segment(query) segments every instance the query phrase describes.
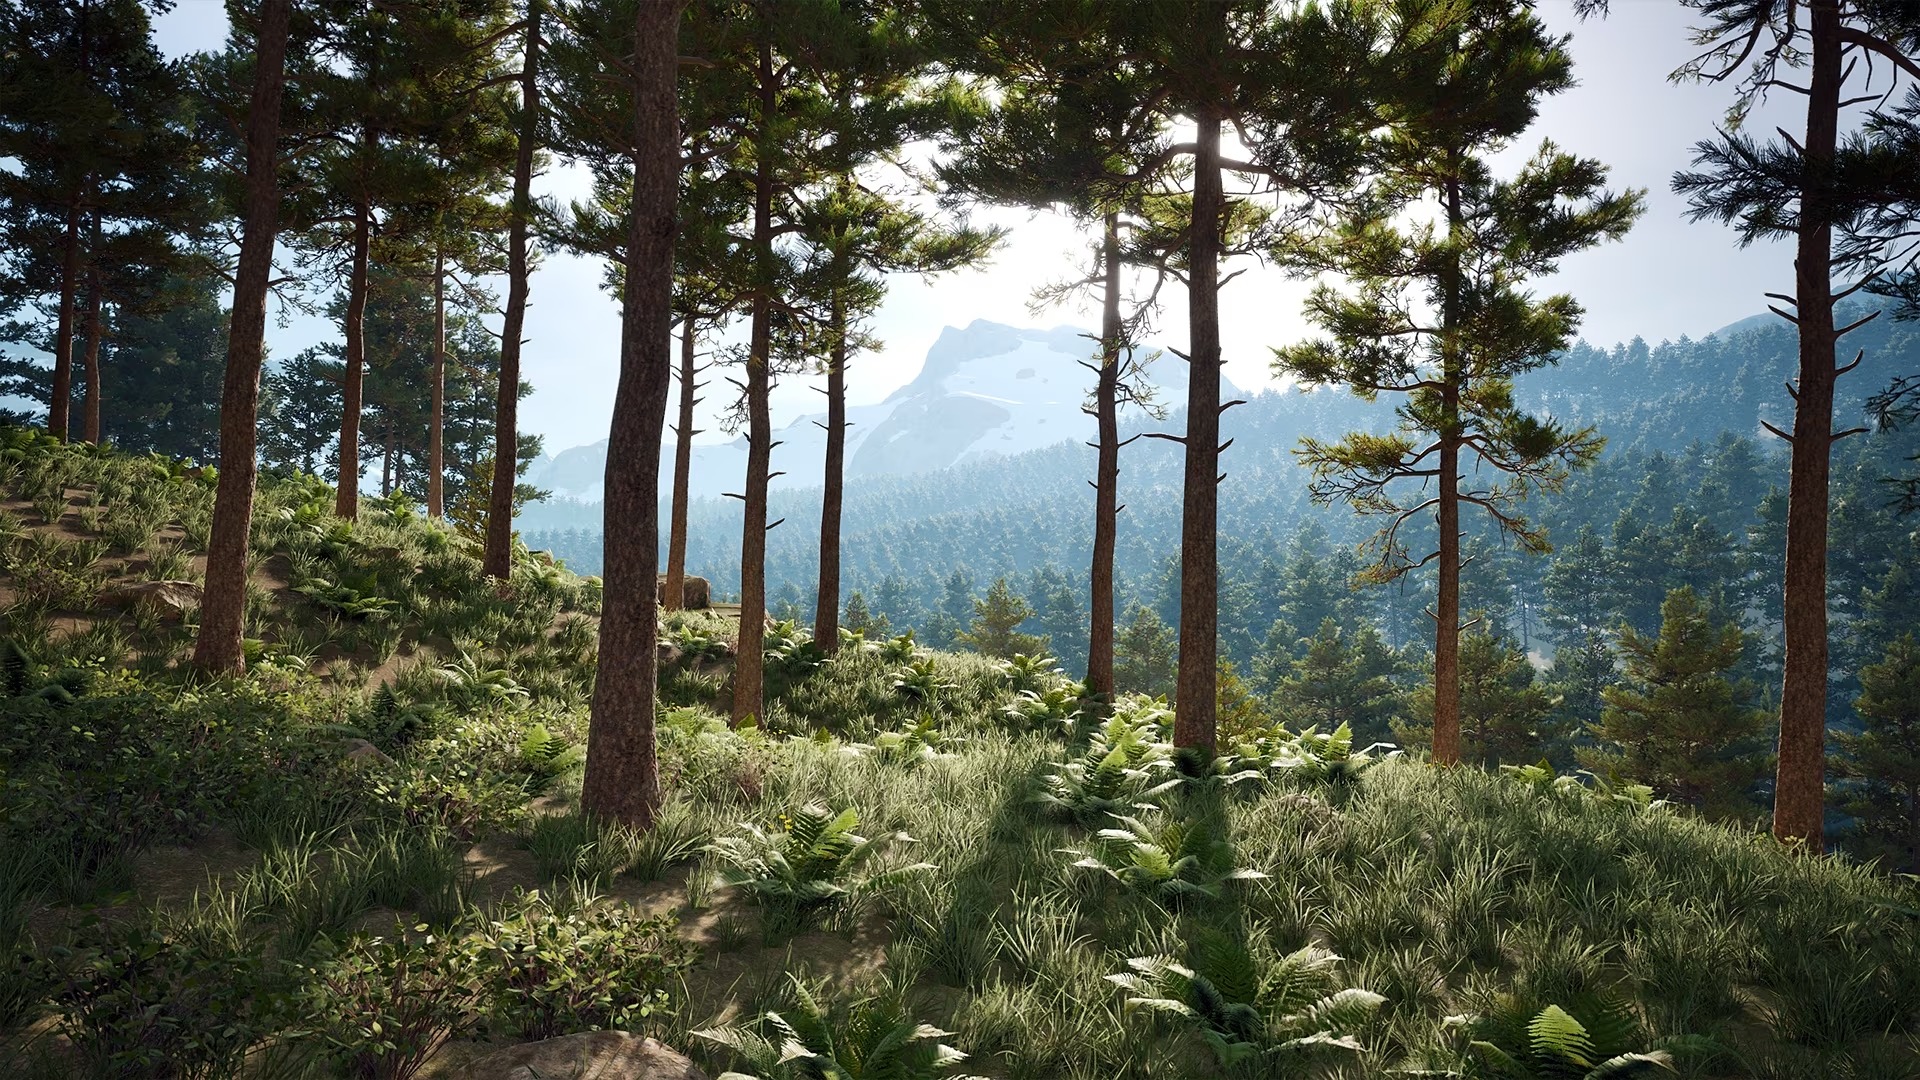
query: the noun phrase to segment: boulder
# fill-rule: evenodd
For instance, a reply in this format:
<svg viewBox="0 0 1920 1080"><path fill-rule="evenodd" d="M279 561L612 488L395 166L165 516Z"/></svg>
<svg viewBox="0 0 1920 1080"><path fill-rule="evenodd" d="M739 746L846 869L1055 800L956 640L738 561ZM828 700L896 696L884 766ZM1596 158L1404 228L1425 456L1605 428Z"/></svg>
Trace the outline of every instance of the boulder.
<svg viewBox="0 0 1920 1080"><path fill-rule="evenodd" d="M709 1080L689 1059L658 1041L624 1032L602 1031L569 1035L505 1048L474 1061L462 1071L467 1080Z"/></svg>
<svg viewBox="0 0 1920 1080"><path fill-rule="evenodd" d="M390 764L392 759L368 741L364 739L355 738L347 741L343 756L346 761L357 764Z"/></svg>
<svg viewBox="0 0 1920 1080"><path fill-rule="evenodd" d="M683 577L682 598L682 608L690 610L705 609L711 607L710 584L706 579L697 576L687 575ZM657 599L662 605L665 601L666 576L662 574L657 576Z"/></svg>
<svg viewBox="0 0 1920 1080"><path fill-rule="evenodd" d="M671 641L659 640L656 644L656 654L657 666L661 668L669 667L679 663L682 658L682 650Z"/></svg>
<svg viewBox="0 0 1920 1080"><path fill-rule="evenodd" d="M114 609L131 609L146 606L164 616L174 618L182 617L187 610L198 607L202 601L202 588L190 581L161 580L110 586L99 595L97 603L100 607Z"/></svg>

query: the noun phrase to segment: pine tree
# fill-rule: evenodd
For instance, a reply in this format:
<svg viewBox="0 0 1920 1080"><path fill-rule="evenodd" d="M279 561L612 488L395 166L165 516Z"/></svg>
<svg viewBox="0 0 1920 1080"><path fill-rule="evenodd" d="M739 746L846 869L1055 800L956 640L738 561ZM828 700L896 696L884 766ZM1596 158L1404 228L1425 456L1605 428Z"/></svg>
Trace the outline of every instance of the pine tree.
<svg viewBox="0 0 1920 1080"><path fill-rule="evenodd" d="M423 115L400 148L412 164L408 195L382 229L395 259L405 264L410 274L432 281L433 308L431 361L424 376L427 387L424 504L429 518L441 518L448 499L448 478L465 476L469 462L447 460L448 344L448 286L460 296L494 303L479 279L506 269L506 258L492 237L507 227L510 208L502 204L519 147L512 126L512 99L502 52L493 43L505 39L510 6L501 0L468 0L456 8L422 4L406 10L415 54L412 73ZM516 456L524 460L526 447L516 446Z"/></svg>
<svg viewBox="0 0 1920 1080"><path fill-rule="evenodd" d="M1738 626L1713 619L1705 603L1684 586L1671 592L1663 605L1660 632L1652 638L1629 627L1621 628L1619 646L1624 663L1624 682L1604 690L1605 705L1600 723L1590 730L1599 747L1578 752L1582 764L1597 771L1624 775L1651 785L1660 796L1720 816L1738 815L1751 809L1748 791L1767 769L1767 715L1748 705L1752 689L1728 677L1743 652L1744 636Z"/></svg>
<svg viewBox="0 0 1920 1080"><path fill-rule="evenodd" d="M1582 525L1570 543L1561 545L1553 555L1542 583L1544 604L1543 619L1558 645L1570 646L1617 624L1620 615L1608 601L1608 578L1611 568L1603 540L1591 525Z"/></svg>
<svg viewBox="0 0 1920 1080"><path fill-rule="evenodd" d="M1571 735L1585 734L1600 723L1605 705L1604 691L1618 678L1618 664L1607 634L1597 630L1588 630L1581 637L1563 643L1556 649L1552 665L1546 676L1547 690L1558 700L1553 708L1554 722L1558 729Z"/></svg>
<svg viewBox="0 0 1920 1080"><path fill-rule="evenodd" d="M1533 667L1516 642L1503 634L1479 630L1463 633L1460 644L1461 760L1488 766L1534 762L1549 753L1558 736L1551 723L1552 697L1538 683ZM1405 742L1428 741L1433 732L1423 720L1434 715L1433 698L1436 690L1431 682L1410 694L1409 717L1394 729Z"/></svg>
<svg viewBox="0 0 1920 1080"><path fill-rule="evenodd" d="M1911 632L1890 644L1880 662L1865 666L1860 673L1862 690L1854 705L1862 724L1859 733L1837 732L1834 737L1842 755L1835 770L1844 781L1836 786L1836 801L1858 824L1849 846L1868 857L1885 857L1893 868L1920 873L1920 642Z"/></svg>
<svg viewBox="0 0 1920 1080"><path fill-rule="evenodd" d="M236 55L252 55L252 90L246 117L246 182L242 238L235 278L221 409L221 453L199 629L193 656L195 667L220 674L244 671L243 634L253 502L257 473L255 446L268 293L280 203L278 144L293 0L264 0L256 23L236 22Z"/></svg>
<svg viewBox="0 0 1920 1080"><path fill-rule="evenodd" d="M102 438L102 343L117 308L156 312L166 301L158 292L175 274L211 271L190 249L204 238L214 214L183 65L166 62L153 42L149 8L160 12L170 5L132 0L88 0L79 4L25 0L0 8L0 39L8 59L0 74L0 155L13 163L0 186L0 235L6 255L0 262L0 311L23 316L4 335L51 354L52 370L34 380L32 396L48 403L48 429L63 439L69 435L76 354L82 359L84 395L80 432L91 442Z"/></svg>
<svg viewBox="0 0 1920 1080"><path fill-rule="evenodd" d="M1461 506L1485 510L1498 532L1539 553L1549 549L1547 538L1514 505L1534 491L1558 489L1570 469L1591 463L1602 445L1591 429L1570 429L1520 410L1512 393L1514 377L1550 365L1570 341L1582 312L1571 297L1534 298L1522 282L1552 271L1562 257L1624 233L1641 209L1640 195L1605 192L1605 167L1546 145L1509 181L1495 178L1488 160L1530 128L1541 99L1572 86L1570 56L1528 6L1514 1L1463 5L1435 2L1400 8L1408 45L1399 58L1400 73L1417 93L1386 104L1377 178L1355 212L1341 215L1324 241L1288 253L1288 261L1303 272L1345 274L1350 293L1322 283L1308 301L1309 316L1329 337L1276 351L1276 369L1311 384L1347 386L1366 400L1383 393L1404 394L1399 430L1389 434L1355 433L1338 442L1304 439L1299 453L1315 474L1311 493L1321 502L1341 501L1388 522L1372 540L1374 580L1392 580L1430 562L1437 563L1433 753L1437 762L1454 763L1461 755ZM1409 521L1431 515L1437 524L1437 547L1416 557L1402 532ZM1435 224L1410 224L1398 213L1417 207L1438 216ZM1464 483L1469 472L1493 478L1489 483Z"/></svg>
<svg viewBox="0 0 1920 1080"><path fill-rule="evenodd" d="M1346 723L1361 744L1390 740L1392 724L1400 711L1402 695L1395 681L1402 668L1398 657L1387 647L1371 624L1364 623L1350 635L1342 625L1328 618L1308 642L1304 654L1293 660L1271 691L1271 708L1282 721L1295 728L1315 727L1328 732Z"/></svg>
<svg viewBox="0 0 1920 1080"><path fill-rule="evenodd" d="M828 165L837 173L825 192L805 203L798 217L800 233L812 247L808 270L825 302L824 337L827 410L815 627L823 651L836 652L841 568L841 522L843 497L848 365L859 353L881 345L862 329L885 297L885 273L935 275L978 263L987 257L1004 232L943 223L857 181L856 173L877 157L893 154L921 121L914 115L920 110L904 90L916 51L889 44L877 33L863 53L863 71L836 68L826 79L826 89L857 137L842 140L843 150ZM879 103L856 111L851 103L857 97Z"/></svg>
<svg viewBox="0 0 1920 1080"><path fill-rule="evenodd" d="M677 195L681 170L676 82L682 3L670 0L635 4L630 35L632 64L624 73L632 119L630 142L631 198L627 252L630 265L622 298L621 373L615 398L605 483L604 594L581 806L588 814L645 829L652 825L661 797L654 724L657 688L657 605L659 456L672 363L670 347ZM537 20L530 19L523 102L522 163L534 130ZM496 467L489 530L501 515L502 470L511 484L513 472ZM514 260L524 272L524 236L517 239ZM529 209L516 177L516 213ZM520 327L510 312L507 324L510 338ZM600 80L605 73L590 69L580 74Z"/></svg>
<svg viewBox="0 0 1920 1080"><path fill-rule="evenodd" d="M1100 222L1100 237L1091 274L1044 294L1056 302L1085 289L1098 290L1102 315L1096 362L1082 361L1097 376L1086 410L1096 421L1095 516L1089 577L1091 600L1085 682L1093 694L1111 697L1114 692L1114 561L1118 539L1119 414L1129 403L1158 413L1134 347L1147 328L1152 300L1129 302L1123 295L1123 270L1130 258L1122 231L1137 235L1145 176L1141 170L1155 150L1164 122L1134 65L1116 62L1112 38L1118 6L1049 3L1038 6L986 5L961 0L931 7L938 32L951 40L950 62L989 79L996 95L982 122L958 125L952 135L954 158L940 172L950 187L998 202L1050 209L1065 206L1081 224ZM1146 253L1132 245L1134 262L1166 257L1164 252Z"/></svg>
<svg viewBox="0 0 1920 1080"><path fill-rule="evenodd" d="M1179 643L1174 632L1149 606L1136 605L1130 620L1116 638L1115 681L1116 692L1134 692L1165 697L1173 692Z"/></svg>
<svg viewBox="0 0 1920 1080"><path fill-rule="evenodd" d="M518 106L514 113L515 154L508 208L507 295L503 318L501 358L495 405L494 475L491 479L487 530L483 554L483 572L502 581L511 575L513 527L519 460L517 420L524 324L531 268L530 238L534 213L531 183L544 129L541 101L541 55L545 0L524 0ZM635 15L655 29L677 26L680 0L664 0L656 6L671 9L671 16ZM641 812L641 801L625 802L617 813L609 801L607 814L637 820L651 818L651 803ZM628 362L626 339L638 329L629 324L634 316L623 306L623 380ZM651 761L651 728L648 720L647 755ZM649 597L655 593L651 575L646 586ZM657 802L657 781L654 777L651 799ZM640 140L637 123L633 140ZM636 206L643 196L635 193ZM636 103L642 92L635 89Z"/></svg>
<svg viewBox="0 0 1920 1080"><path fill-rule="evenodd" d="M984 597L973 601L973 616L970 629L956 638L956 643L967 646L986 656L1005 659L1017 654L1036 655L1044 653L1048 646L1046 637L1019 632L1018 627L1032 617L1033 611L1023 598L1013 591L1006 578L1002 577L995 581Z"/></svg>
<svg viewBox="0 0 1920 1080"><path fill-rule="evenodd" d="M1149 206L1159 237L1178 238L1177 246L1151 242L1149 249L1166 249L1187 286L1189 375L1184 434L1173 438L1184 447L1178 674L1174 742L1181 747L1210 751L1215 741L1214 691L1219 637L1218 498L1221 413L1234 403L1222 403L1219 298L1222 260L1269 242L1265 211L1226 189L1229 173L1297 201L1344 183L1357 165L1356 134L1374 123L1364 91L1386 36L1361 5L1300 6L1248 0L1200 4L1152 1L1112 6L1121 54L1138 59L1141 82L1170 121L1183 116L1196 126L1192 142L1167 143L1140 172L1185 188ZM1242 136L1251 160L1235 160L1222 153L1222 132L1229 123ZM1184 181L1162 171L1180 169Z"/></svg>
<svg viewBox="0 0 1920 1080"><path fill-rule="evenodd" d="M887 636L892 628L886 615L870 612L863 592L856 590L850 594L846 604L844 618L841 623L849 632L875 638ZM839 627L835 626L836 638Z"/></svg>
<svg viewBox="0 0 1920 1080"><path fill-rule="evenodd" d="M1909 188L1912 160L1892 153L1876 127L1843 141L1839 125L1848 82L1858 73L1863 84L1888 67L1892 78L1920 79L1920 18L1909 5L1816 0L1795 4L1687 0L1707 21L1694 36L1708 48L1675 75L1712 82L1739 81L1725 130L1696 145L1695 171L1675 174L1673 188L1690 199L1694 220L1710 219L1735 226L1743 242L1791 238L1795 245L1793 294L1782 299L1794 309L1772 308L1798 328L1799 350L1792 432L1768 427L1791 446L1783 601L1784 660L1780 740L1773 823L1775 836L1819 850L1822 844L1828 674L1828 527L1831 444L1861 429L1835 432L1834 404L1837 379L1863 360L1863 354L1843 365L1835 352L1842 337L1872 318L1837 327L1836 302L1914 255L1912 232L1886 229L1875 208L1886 205L1886 183ZM1750 107L1770 89L1780 85L1803 94L1807 117L1800 131L1763 144L1739 130ZM1876 84L1859 92L1876 97L1892 94L1898 83ZM1836 274L1856 282L1835 291ZM1805 86L1791 82L1794 71L1804 72Z"/></svg>

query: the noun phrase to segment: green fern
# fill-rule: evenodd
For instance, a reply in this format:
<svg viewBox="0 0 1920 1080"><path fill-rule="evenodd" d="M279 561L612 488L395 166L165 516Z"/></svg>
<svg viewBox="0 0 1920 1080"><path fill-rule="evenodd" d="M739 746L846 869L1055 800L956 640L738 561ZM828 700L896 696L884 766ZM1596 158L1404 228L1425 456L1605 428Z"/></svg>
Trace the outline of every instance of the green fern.
<svg viewBox="0 0 1920 1080"><path fill-rule="evenodd" d="M1046 812L1090 826L1113 815L1152 806L1147 801L1177 787L1182 779L1171 774L1170 748L1158 738L1157 729L1134 714L1116 713L1094 734L1085 753L1076 760L1064 763L1042 778L1042 790L1034 799Z"/></svg>
<svg viewBox="0 0 1920 1080"><path fill-rule="evenodd" d="M1219 931L1202 931L1194 940L1187 965L1164 956L1128 959L1129 972L1106 976L1128 993L1127 1011L1146 1009L1168 1013L1193 1021L1223 1067L1231 1068L1263 1058L1303 1058L1334 1052L1351 1053L1365 1049L1356 1036L1386 1002L1384 996L1358 988L1334 989L1333 970L1341 958L1326 950L1310 946L1283 957L1264 970L1244 941Z"/></svg>
<svg viewBox="0 0 1920 1080"><path fill-rule="evenodd" d="M785 917L796 917L854 893L907 875L938 869L929 863L917 863L879 874L858 873L892 843L913 844L913 838L901 831L869 839L856 833L858 815L851 807L836 814L820 804L809 804L782 816L774 830L742 822L743 835L718 838L707 849L731 869L721 875L722 883L742 889L762 905Z"/></svg>
<svg viewBox="0 0 1920 1080"><path fill-rule="evenodd" d="M1230 881L1266 879L1266 873L1249 868L1236 868L1233 847L1221 834L1218 827L1204 820L1165 820L1153 826L1136 817L1114 814L1121 827L1100 830L1090 853L1071 849L1063 853L1081 856L1072 866L1098 871L1164 904L1173 905L1199 898L1217 899Z"/></svg>
<svg viewBox="0 0 1920 1080"><path fill-rule="evenodd" d="M1595 998L1575 1006L1576 1012L1553 1003L1531 1013L1515 999L1503 999L1488 1016L1462 1019L1468 1035L1468 1075L1483 1080L1615 1080L1673 1070L1672 1050L1712 1052L1711 1041L1693 1037L1671 1040L1668 1047L1635 1049L1646 1044L1637 1019L1628 1005L1607 998Z"/></svg>
<svg viewBox="0 0 1920 1080"><path fill-rule="evenodd" d="M755 1073L724 1072L718 1080L985 1080L952 1073L968 1055L940 1041L952 1034L914 1019L896 995L860 998L840 1008L824 1008L815 992L800 980L789 975L794 1006L784 1012L768 1011L760 1022L775 1037L742 1026L696 1031L693 1035L733 1050Z"/></svg>

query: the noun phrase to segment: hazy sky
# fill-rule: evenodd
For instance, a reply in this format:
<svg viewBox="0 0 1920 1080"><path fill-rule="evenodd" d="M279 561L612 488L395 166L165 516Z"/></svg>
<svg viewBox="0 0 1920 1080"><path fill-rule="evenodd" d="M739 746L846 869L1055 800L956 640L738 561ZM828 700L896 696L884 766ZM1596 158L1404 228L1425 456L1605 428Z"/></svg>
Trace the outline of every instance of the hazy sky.
<svg viewBox="0 0 1920 1080"><path fill-rule="evenodd" d="M1648 188L1649 211L1627 240L1573 257L1539 289L1572 292L1588 309L1582 336L1605 345L1640 335L1651 341L1697 336L1764 309L1763 293L1791 287L1791 251L1783 244L1740 250L1726 228L1684 221L1684 203L1668 191L1669 176L1688 165L1693 142L1710 135L1732 97L1729 87L1670 83L1666 75L1692 54L1687 27L1691 13L1673 0L1615 0L1609 20L1579 22L1565 0L1541 5L1554 30L1571 34L1578 87L1546 103L1534 137L1515 149L1514 157L1529 155L1543 138L1611 165L1614 186ZM1065 277L1084 262L1084 239L1070 222L1056 215L985 209L975 220L1008 225L1013 235L989 266L928 281L897 277L873 327L885 349L855 361L848 374L855 402L877 401L913 377L941 328L982 318L1018 325L1092 324L1095 313L1070 309L1028 313L1034 288ZM522 427L545 436L549 453L605 438L617 368L618 308L600 288L601 266L592 260L553 254L531 278L524 372L536 389L521 411ZM1266 386L1268 349L1307 334L1297 310L1306 287L1255 264L1226 288L1221 303L1227 374L1238 386ZM158 22L159 44L170 56L221 45L227 28L220 0L183 0ZM274 356L284 357L338 332L326 319L301 318L268 332ZM775 424L818 407L819 395L795 378L775 392ZM1185 343L1184 294L1170 287L1156 340L1178 348ZM1776 120L1794 130L1795 95L1781 93L1749 123L1766 132ZM561 166L538 181L537 188L564 197L583 190L582 175Z"/></svg>

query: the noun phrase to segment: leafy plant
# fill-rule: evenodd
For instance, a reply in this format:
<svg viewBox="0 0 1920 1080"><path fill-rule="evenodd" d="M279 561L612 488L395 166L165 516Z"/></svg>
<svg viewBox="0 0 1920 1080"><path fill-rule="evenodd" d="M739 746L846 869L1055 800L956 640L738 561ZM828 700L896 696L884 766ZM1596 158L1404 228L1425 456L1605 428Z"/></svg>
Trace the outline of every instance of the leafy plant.
<svg viewBox="0 0 1920 1080"><path fill-rule="evenodd" d="M56 949L51 960L59 1029L69 1040L88 1075L132 1078L223 1077L236 1074L249 1046L275 1029L274 1019L264 1009L259 962L253 949L201 935L178 933L153 920L122 924L96 924L77 946Z"/></svg>
<svg viewBox="0 0 1920 1080"><path fill-rule="evenodd" d="M696 1036L726 1047L742 1057L755 1073L726 1072L718 1080L982 1080L952 1073L968 1055L940 1041L953 1034L914 1019L897 994L863 997L841 1007L825 1008L801 979L791 977L794 1006L784 1012L767 1011L760 1022L774 1037L741 1026L697 1031Z"/></svg>
<svg viewBox="0 0 1920 1080"><path fill-rule="evenodd" d="M322 577L316 577L295 587L295 591L307 596L325 608L336 611L350 618L371 621L383 621L399 613L402 606L398 600L377 594L378 584L370 581L338 582Z"/></svg>
<svg viewBox="0 0 1920 1080"><path fill-rule="evenodd" d="M763 654L768 670L792 676L806 674L818 668L824 658L824 653L815 645L810 634L791 620L784 620L767 627L763 641Z"/></svg>
<svg viewBox="0 0 1920 1080"><path fill-rule="evenodd" d="M1085 753L1044 776L1036 802L1053 813L1089 825L1115 814L1150 806L1146 801L1178 786L1181 778L1158 779L1172 769L1166 745L1155 738L1155 729L1133 714L1117 713L1094 734Z"/></svg>
<svg viewBox="0 0 1920 1080"><path fill-rule="evenodd" d="M1228 881L1265 879L1268 875L1252 868L1235 868L1235 852L1217 825L1204 818L1184 820L1168 817L1152 826L1136 817L1114 814L1121 827L1099 830L1090 853L1072 849L1064 853L1082 856L1072 866L1100 871L1131 889L1150 896L1164 904L1173 905L1201 897L1217 900Z"/></svg>
<svg viewBox="0 0 1920 1080"><path fill-rule="evenodd" d="M1043 690L1066 677L1056 658L1042 653L1031 654L1014 653L1011 657L1000 662L1003 674L1016 692L1038 691Z"/></svg>
<svg viewBox="0 0 1920 1080"><path fill-rule="evenodd" d="M941 693L957 690L958 686L940 674L936 660L929 656L912 661L903 668L890 674L891 687L898 694L910 700L929 703L935 703Z"/></svg>
<svg viewBox="0 0 1920 1080"><path fill-rule="evenodd" d="M572 1032L607 1029L632 1030L672 1014L674 1003L669 989L694 960L694 948L674 932L674 916L641 917L623 905L595 902L561 915L538 893L527 893L510 906L506 917L493 922L476 936L478 962L490 981L486 989L491 1023L521 1039L538 1040Z"/></svg>
<svg viewBox="0 0 1920 1080"><path fill-rule="evenodd" d="M942 731L935 715L927 713L921 715L901 730L882 733L875 738L875 745L887 759L910 764L916 764L937 758L948 748L964 742L964 738L948 735Z"/></svg>
<svg viewBox="0 0 1920 1080"><path fill-rule="evenodd" d="M469 705L499 704L522 705L529 697L528 692L505 667L491 666L481 657L463 649L456 658L441 667L440 674L451 695L459 702Z"/></svg>
<svg viewBox="0 0 1920 1080"><path fill-rule="evenodd" d="M1021 690L1014 701L1002 708L1002 714L1024 727L1039 729L1060 728L1071 729L1082 716L1081 701L1085 693L1085 687L1076 681L1052 684L1042 690Z"/></svg>
<svg viewBox="0 0 1920 1080"><path fill-rule="evenodd" d="M841 627L838 631L838 642L841 656L855 656L879 651L880 643L867 641L865 630L857 631Z"/></svg>
<svg viewBox="0 0 1920 1080"><path fill-rule="evenodd" d="M891 663L903 664L919 658L922 654L915 641L914 632L910 629L903 633L878 644L878 652L883 659Z"/></svg>
<svg viewBox="0 0 1920 1080"><path fill-rule="evenodd" d="M820 804L809 804L782 816L777 830L743 822L744 835L718 838L707 849L733 869L721 875L723 883L746 890L756 901L785 916L797 916L857 892L912 874L937 869L930 863L916 863L879 874L857 874L891 843L914 843L913 838L901 831L868 839L855 833L859 818L851 807L836 814Z"/></svg>
<svg viewBox="0 0 1920 1080"><path fill-rule="evenodd" d="M701 659L722 654L724 650L724 643L718 635L705 631L695 625L681 625L672 630L670 639L685 658Z"/></svg>
<svg viewBox="0 0 1920 1080"><path fill-rule="evenodd" d="M1460 1019L1468 1037L1469 1076L1491 1080L1609 1080L1673 1070L1673 1055L1666 1049L1632 1050L1644 1042L1637 1019L1626 1004L1603 999L1592 1000L1580 1009L1584 1019L1555 1003L1530 1014L1513 999L1506 999L1488 1016ZM1712 1044L1701 1038L1678 1039L1675 1046L1711 1052Z"/></svg>
<svg viewBox="0 0 1920 1080"><path fill-rule="evenodd" d="M519 761L530 777L529 790L537 794L547 789L556 778L585 761L585 749L550 731L546 725L537 723L527 727L519 746Z"/></svg>
<svg viewBox="0 0 1920 1080"><path fill-rule="evenodd" d="M1277 1057L1292 1062L1331 1052L1352 1053L1364 1049L1354 1034L1374 1016L1386 999L1378 994L1358 988L1334 989L1333 968L1341 959L1330 951L1309 945L1263 968L1244 943L1224 933L1206 932L1196 937L1188 965L1163 955L1128 959L1129 972L1106 976L1128 993L1127 1010L1150 1009L1191 1019L1222 1065L1231 1068L1260 1059Z"/></svg>
<svg viewBox="0 0 1920 1080"><path fill-rule="evenodd" d="M460 947L459 942L431 934L410 940L399 935L354 940L335 958L307 969L295 1006L307 1022L301 1034L318 1042L324 1052L344 1073L359 1080L410 1080L451 1037L474 1030L485 1015L487 979L479 969L480 950Z"/></svg>

